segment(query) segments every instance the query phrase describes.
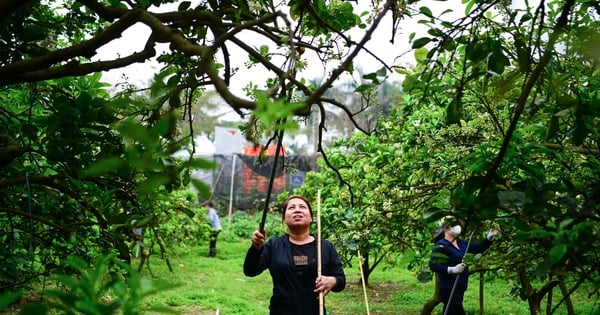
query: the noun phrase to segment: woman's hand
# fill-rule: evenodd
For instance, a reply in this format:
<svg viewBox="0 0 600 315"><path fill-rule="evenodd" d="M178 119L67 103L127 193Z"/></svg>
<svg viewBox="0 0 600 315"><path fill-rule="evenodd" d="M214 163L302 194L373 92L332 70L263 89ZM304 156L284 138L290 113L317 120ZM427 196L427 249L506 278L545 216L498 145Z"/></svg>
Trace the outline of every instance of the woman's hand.
<svg viewBox="0 0 600 315"><path fill-rule="evenodd" d="M255 230L252 236L252 246L257 250L261 250L265 242L266 238L266 232L265 230L265 234L261 233L259 230Z"/></svg>
<svg viewBox="0 0 600 315"><path fill-rule="evenodd" d="M320 293L322 292L324 296L328 294L335 286L337 282L336 278L332 276L318 276L315 283L315 288L314 292L316 293Z"/></svg>

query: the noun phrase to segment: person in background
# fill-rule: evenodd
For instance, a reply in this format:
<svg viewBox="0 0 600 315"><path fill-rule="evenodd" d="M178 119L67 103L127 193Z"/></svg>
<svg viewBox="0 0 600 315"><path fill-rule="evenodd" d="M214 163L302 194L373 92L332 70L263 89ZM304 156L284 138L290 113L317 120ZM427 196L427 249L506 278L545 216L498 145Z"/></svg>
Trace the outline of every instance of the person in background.
<svg viewBox="0 0 600 315"><path fill-rule="evenodd" d="M319 293L326 295L330 292L340 292L346 287L346 279L339 255L331 242L327 240L321 240L322 276L318 276L317 263L317 241L315 236L310 233L310 226L313 221L313 214L310 204L306 198L299 196L291 196L282 206L282 218L288 229L288 233L266 240L266 231L255 230L252 236L252 245L248 250L244 261L243 270L246 276L253 277L262 273L265 269L269 269L273 285L273 289L269 307L271 315L319 315Z"/></svg>
<svg viewBox="0 0 600 315"><path fill-rule="evenodd" d="M209 251L208 255L211 257L215 257L217 253L217 246L216 248L218 234L220 233L222 228L221 225L217 210L215 209L213 204L211 201L207 201L204 205L207 210L208 217L210 225L209 246Z"/></svg>
<svg viewBox="0 0 600 315"><path fill-rule="evenodd" d="M444 310L443 314L452 315L464 315L463 300L464 294L467 289L469 272L468 266L462 261L466 253L482 253L491 246L493 240L499 234L500 229L496 227L492 228L488 233L486 239L479 243L471 242L467 248L468 241L457 238L462 234L461 220L457 220L452 217L445 217L441 222L434 236L434 241L437 246L432 250L432 254L430 260L430 269L438 274L438 285L440 297L444 306ZM455 282L457 281L455 291L451 293ZM452 293L452 300L450 300Z"/></svg>

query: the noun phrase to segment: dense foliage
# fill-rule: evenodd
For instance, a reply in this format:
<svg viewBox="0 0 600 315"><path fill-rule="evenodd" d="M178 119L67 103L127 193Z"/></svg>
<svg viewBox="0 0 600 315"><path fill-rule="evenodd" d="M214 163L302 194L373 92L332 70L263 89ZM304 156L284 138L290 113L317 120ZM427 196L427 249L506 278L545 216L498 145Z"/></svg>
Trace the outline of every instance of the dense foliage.
<svg viewBox="0 0 600 315"><path fill-rule="evenodd" d="M269 143L299 125L294 116L316 122L319 133L317 147L322 154L323 173L310 176L301 193L313 196L322 188L328 224L326 230L349 258L361 250L369 273L384 259L413 248L415 254L414 268L425 265L431 232L437 219L449 213L465 219L470 228L501 224L504 233L493 254L475 263L515 281L515 292L527 300L532 314L540 314L543 299L559 288L562 298L547 305L550 311L562 304L570 305L569 294L585 282L598 287L598 200L600 196L599 74L600 6L594 1L540 1L523 8L503 1L468 1L457 19L454 10L420 1L373 1L366 12L354 12L359 5L342 1L181 1L159 0L123 1L69 0L57 2L41 0L10 0L0 2L0 95L0 215L3 265L0 269L2 290L27 286L40 276L64 267L65 256L72 254L90 261L112 250L127 262L133 228L144 227L165 256L172 239L182 235L160 225L180 215L193 219L196 196L181 191L194 183L202 198L209 198L209 187L190 178L191 169L215 166L201 159L174 159L173 153L188 146L194 135L194 104L210 86L247 122L242 128L250 141ZM390 40L406 23L416 21L427 28L427 35L414 33L409 36L416 60L414 67L386 64L365 46L384 19L391 19ZM111 96L98 72L146 61L155 57L164 67L144 90L131 86ZM393 68L403 76L404 99L387 118L376 123L359 117L378 107L376 91ZM93 59L98 50L140 22L152 31L141 51L104 60ZM359 106L348 106L353 98L327 92L347 74L355 73L355 57L365 51L382 64L380 72L363 74L353 93L360 96ZM325 150L320 139L327 128L328 108L344 114L360 133ZM309 83L302 73L310 59L328 69L326 80ZM241 58L246 68L270 74L265 83L247 82L236 74ZM232 85L245 86L243 97L232 91ZM232 55L232 47L243 50L244 58ZM169 43L166 53L157 53L160 43ZM259 38L251 44L245 39L248 34ZM181 119L190 124L182 134Z"/></svg>
<svg viewBox="0 0 600 315"><path fill-rule="evenodd" d="M473 11L482 18L458 36L451 35L459 29L433 19L423 22L430 26L430 36L417 39L413 42L418 63L414 69L401 69L406 76L403 86L406 96L399 109L387 120L382 120L373 135L356 134L352 139L340 140L327 154L333 169L315 175L305 187L305 193L314 194L315 189L323 186L328 217L334 222L329 231L351 256L359 250L376 255L365 270L372 270L386 255L404 253L408 247L415 250L415 267L426 267L429 252L427 248L438 219L449 214L465 219L469 227L485 230L495 223L503 228L503 237L490 253L474 262L480 270L497 270L503 277L514 279L515 294L528 301L532 314L540 314L543 298L548 298L548 313L564 305L572 313L569 295L584 283L599 287L598 251L600 179L599 123L600 105L598 68L600 57L591 47L598 44L598 8L587 3L566 2L533 9L515 10L498 6L500 20L481 8ZM436 296L423 310L427 312L438 302ZM331 178L339 178L344 185L334 186ZM551 298L556 287L560 292L560 299ZM597 297L599 292L595 290L590 295ZM424 46L435 41L435 46Z"/></svg>
<svg viewBox="0 0 600 315"><path fill-rule="evenodd" d="M57 2L43 0L11 1L0 3L0 95L3 105L0 111L0 216L3 246L0 255L6 263L0 267L0 290L7 290L30 286L43 277L64 268L64 258L74 255L89 261L114 250L123 261L130 261L130 246L138 246L134 229L142 228L150 242L157 245L163 258L168 257L169 247L182 242L182 238L201 231L175 231L167 223L176 218L193 223L202 222L195 209L197 198L209 199L210 188L190 177L192 169L214 167L213 163L200 159L175 159L172 154L183 149L194 153L194 112L207 87L211 87L244 118L253 112L244 130L248 139L258 142L262 134L269 136L274 130L297 127L294 121L283 122L289 114L308 115L312 105L337 107L352 118L354 113L346 110L344 103L324 96L327 89L353 66L353 60L392 5L387 3L382 11L358 17L350 3L320 1L313 4L290 1L288 14L280 10L282 3L265 3L202 1L120 1L70 0ZM102 83L100 72L146 61L155 57L164 67L145 87L139 88L130 83L120 90ZM142 50L127 55L119 52L108 58L95 56L98 51L140 22L152 30ZM248 82L246 96L235 95L229 88L238 78L235 74L241 58L230 55L231 45L246 51L245 66L274 75L265 83ZM303 57L311 54L322 60L337 60L337 69L318 86L310 85L295 73L307 66ZM375 84L361 86L364 104L358 107L364 112ZM364 43L355 42L346 32L365 27ZM265 42L252 47L245 38L250 35L259 37ZM169 51L158 54L158 46L169 42ZM200 196L182 192L194 185ZM366 76L366 83L379 82L377 76ZM183 120L190 128L181 128ZM330 45L337 40L344 45Z"/></svg>

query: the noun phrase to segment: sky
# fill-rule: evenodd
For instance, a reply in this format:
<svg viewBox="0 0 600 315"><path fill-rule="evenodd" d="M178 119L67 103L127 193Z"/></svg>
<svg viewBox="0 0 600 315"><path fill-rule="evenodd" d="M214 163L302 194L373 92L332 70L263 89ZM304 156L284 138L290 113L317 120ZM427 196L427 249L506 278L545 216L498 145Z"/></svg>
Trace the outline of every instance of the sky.
<svg viewBox="0 0 600 315"><path fill-rule="evenodd" d="M398 32L395 36L395 43L391 43L392 19L388 14L382 21L366 47L381 58L390 66L401 66L410 68L415 63L408 38L413 31L419 34L414 38L418 38L426 34L428 28L422 24L416 23L420 19L424 19L422 15L401 19ZM142 50L146 41L150 34L150 29L142 23L138 23L124 32L122 37L104 46L98 50L94 60L113 58L130 54L133 52ZM102 77L111 84L123 83L122 76L127 76L133 83L143 85L160 69L160 65L153 60L149 62L134 64L127 67L105 72ZM426 6L433 12L434 16L450 9L454 12L444 14L443 17L446 21L464 16L464 5L461 0L422 0L410 7L417 11L419 7ZM247 54L232 44L228 46L232 56L240 55L244 58L231 58L239 63L239 74L243 79L238 81L262 83L271 73L254 69L247 70L243 63L247 60ZM382 66L378 61L366 53L362 51L355 60L355 68L360 68L364 74L379 70ZM320 65L320 61L308 59L309 68L305 72L304 76L311 79L324 77L326 75ZM354 13L359 15L363 12L370 10L371 0L355 0L351 3L355 6ZM160 11L175 11L179 2L178 3L162 5ZM261 45L260 38L248 37L247 42L257 46ZM510 3L510 7L525 7L523 0L515 0ZM358 29L352 35L353 40L358 41L362 38L362 30ZM168 44L159 44L156 49L158 53L168 50ZM401 75L391 72L390 81L401 81ZM239 96L244 86L232 86L233 92L238 91ZM191 0L193 6L202 0ZM332 65L325 71L329 71L336 65Z"/></svg>
<svg viewBox="0 0 600 315"><path fill-rule="evenodd" d="M423 33L427 30L423 25L415 23L416 17L411 20L405 19L400 22L400 29L395 37L395 44L391 43L392 18L388 15L382 21L366 47L386 62L388 66L401 66L410 67L414 62L412 53L405 54L411 49L408 39L409 33L419 31ZM106 45L97 51L96 59L102 60L124 56L143 49L145 42L150 34L150 29L143 24L139 23L124 32L122 37ZM146 85L148 81L160 68L160 64L153 60L149 62L134 64L124 68L117 69L103 73L103 79L114 85L124 82L123 76L128 77L131 82L141 87ZM254 68L249 70L243 64L247 59L247 54L232 44L229 48L232 60L238 62L239 71L236 75L238 84L231 87L233 92L244 99L246 94L242 90L247 83L251 81L257 84L263 83L271 73ZM360 68L364 74L379 70L383 66L378 61L365 52L361 52L355 60L355 68ZM319 60L312 60L308 60L309 67L302 76L310 79L318 79L326 76ZM423 5L427 5L440 12L448 7L450 3L430 0L422 0ZM370 0L357 0L354 12L359 15L368 8ZM286 139L288 143L292 141L301 145L305 144L307 150L313 150L315 146L307 144L316 140L296 137L294 140ZM214 150L214 146L209 146L206 142L206 138L196 140L205 144L198 147L203 153L209 153ZM223 111L231 113L226 116L229 121L240 120L232 109L224 104ZM362 39L362 30L356 30L359 31L351 36L353 40L358 41ZM161 44L156 48L158 53L168 50L168 44ZM249 38L247 42L257 46L261 44L258 38ZM393 81L401 81L400 74L392 73L389 79ZM177 3L162 7L166 11L176 10ZM336 65L332 64L325 71L330 71ZM459 4L461 0L452 0ZM241 55L243 58L234 58ZM198 4L198 0L192 1ZM318 65L310 67L311 64Z"/></svg>
<svg viewBox="0 0 600 315"><path fill-rule="evenodd" d="M401 22L402 29L395 39L396 45L390 43L392 25L391 24L391 17L385 17L381 24L366 47L379 56L389 65L406 65L413 62L412 53L395 60L397 56L402 54L410 49L408 42L408 35L417 28L416 22L409 25L409 19ZM106 45L98 50L94 60L103 60L124 56L143 49L144 44L150 33L150 29L143 24L139 23L124 32L122 37ZM133 82L142 85L157 72L160 70L160 64L154 61L134 64L127 67L108 71L103 74L103 79L113 84L121 83L123 75L127 76ZM231 58L240 62L238 75L258 83L263 79L267 78L268 73L254 69L248 70L242 63L247 60L246 54L233 45L229 46L232 56L236 56L236 51L245 57L237 59ZM355 62L355 68L360 68L366 73L377 71L382 65L366 53L360 53ZM319 78L325 75L321 66L307 68L305 76L309 78ZM367 4L371 2L360 0L355 13L359 14L367 9ZM169 44L160 44L157 48L157 52L166 51ZM176 6L172 4L162 7L166 10L175 10ZM362 38L359 33L353 34L353 39L357 41ZM321 64L318 60L312 61L308 60L308 64ZM392 75L391 80L400 80L399 75ZM242 86L237 87L233 86L234 90L241 92ZM249 44L257 41L252 38L248 38ZM259 41L256 45L260 45Z"/></svg>

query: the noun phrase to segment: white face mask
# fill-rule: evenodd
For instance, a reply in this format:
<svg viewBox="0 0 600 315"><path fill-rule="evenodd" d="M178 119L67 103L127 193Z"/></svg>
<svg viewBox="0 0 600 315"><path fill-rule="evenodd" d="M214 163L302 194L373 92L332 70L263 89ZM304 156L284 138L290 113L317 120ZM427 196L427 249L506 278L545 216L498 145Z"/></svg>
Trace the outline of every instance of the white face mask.
<svg viewBox="0 0 600 315"><path fill-rule="evenodd" d="M451 236L452 234L455 238L456 237L460 235L462 230L460 225L456 225L452 227L451 226L450 230Z"/></svg>

